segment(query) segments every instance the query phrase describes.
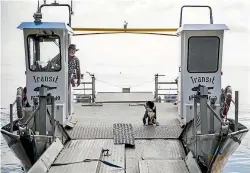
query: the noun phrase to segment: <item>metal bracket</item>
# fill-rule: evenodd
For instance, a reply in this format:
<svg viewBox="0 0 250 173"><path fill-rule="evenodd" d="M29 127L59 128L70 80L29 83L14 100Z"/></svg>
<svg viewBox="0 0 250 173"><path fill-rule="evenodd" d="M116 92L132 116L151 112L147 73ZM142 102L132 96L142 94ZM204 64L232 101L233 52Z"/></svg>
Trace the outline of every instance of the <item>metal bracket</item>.
<svg viewBox="0 0 250 173"><path fill-rule="evenodd" d="M102 149L102 152L104 156L111 156L112 154L108 152L111 150L107 149Z"/></svg>

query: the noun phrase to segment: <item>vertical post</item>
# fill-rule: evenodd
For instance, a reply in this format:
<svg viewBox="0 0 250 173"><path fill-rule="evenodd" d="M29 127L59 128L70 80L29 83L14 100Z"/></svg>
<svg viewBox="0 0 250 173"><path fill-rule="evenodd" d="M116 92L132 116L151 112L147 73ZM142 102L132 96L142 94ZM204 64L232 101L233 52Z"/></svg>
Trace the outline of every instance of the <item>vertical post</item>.
<svg viewBox="0 0 250 173"><path fill-rule="evenodd" d="M214 116L211 110L210 112L210 128L209 133L212 134L214 133ZM211 108L214 109L214 105L211 104Z"/></svg>
<svg viewBox="0 0 250 173"><path fill-rule="evenodd" d="M68 90L68 112L66 116L66 119L68 119L68 118L71 114L71 105L72 107L71 102L71 84L69 84L68 83L68 80L67 82L68 86L69 85ZM68 44L66 50L66 56L68 56L68 48L71 43L71 38L69 32L68 35ZM68 73L66 73L67 75L65 76L68 76L68 78L65 79L68 79L69 78L68 74ZM68 63L68 58L66 58L67 60L66 62ZM68 68L68 65L66 65L66 68Z"/></svg>
<svg viewBox="0 0 250 173"><path fill-rule="evenodd" d="M37 112L34 117L34 123L35 125L33 130L36 132L38 130L39 124L39 117L37 116ZM33 111L35 111L37 109L38 105L38 98L37 97L33 97Z"/></svg>
<svg viewBox="0 0 250 173"><path fill-rule="evenodd" d="M210 129L209 130L210 134L213 134L214 132L214 115L212 111L210 111ZM216 97L212 97L210 101L210 105L213 110L215 110L216 106L215 107Z"/></svg>
<svg viewBox="0 0 250 173"><path fill-rule="evenodd" d="M201 134L203 134L203 135L208 133L208 125L207 110L207 100L208 92L208 88L204 86L200 87L200 112L201 128Z"/></svg>
<svg viewBox="0 0 250 173"><path fill-rule="evenodd" d="M194 140L195 140L194 144L195 148L195 154L196 160L198 158L197 153L197 99L195 94L194 99L194 119L193 126L194 124L193 130L194 128L193 132Z"/></svg>
<svg viewBox="0 0 250 173"><path fill-rule="evenodd" d="M92 78L92 103L96 102L95 101L95 77L93 73Z"/></svg>
<svg viewBox="0 0 250 173"><path fill-rule="evenodd" d="M43 87L40 88L39 97L39 135L46 135L46 124L47 108L47 102L46 98L47 94L47 88Z"/></svg>
<svg viewBox="0 0 250 173"><path fill-rule="evenodd" d="M71 84L67 84L69 85L68 90L68 114L66 118L70 117L68 116L71 115L71 105L72 107L71 102Z"/></svg>
<svg viewBox="0 0 250 173"><path fill-rule="evenodd" d="M12 134L13 130L13 104L10 104L10 124L11 128L10 126L10 131Z"/></svg>
<svg viewBox="0 0 250 173"><path fill-rule="evenodd" d="M156 73L155 75L155 87L154 98L156 98L156 91L157 87L156 82Z"/></svg>
<svg viewBox="0 0 250 173"><path fill-rule="evenodd" d="M52 139L54 142L55 138L55 101L54 96L51 96L51 109L52 123Z"/></svg>
<svg viewBox="0 0 250 173"><path fill-rule="evenodd" d="M239 99L238 101L239 97L239 92L237 91L235 91L235 131L238 131L238 113Z"/></svg>
<svg viewBox="0 0 250 173"><path fill-rule="evenodd" d="M155 97L157 103L158 101L158 74L155 74Z"/></svg>
<svg viewBox="0 0 250 173"><path fill-rule="evenodd" d="M84 94L85 96L86 92L85 83L83 83L83 87L85 88L83 88Z"/></svg>

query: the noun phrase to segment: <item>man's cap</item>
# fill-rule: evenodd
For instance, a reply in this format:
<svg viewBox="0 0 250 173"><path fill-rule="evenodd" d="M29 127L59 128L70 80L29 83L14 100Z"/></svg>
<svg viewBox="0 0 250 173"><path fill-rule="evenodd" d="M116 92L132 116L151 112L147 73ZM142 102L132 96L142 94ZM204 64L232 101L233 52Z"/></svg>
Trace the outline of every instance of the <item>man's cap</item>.
<svg viewBox="0 0 250 173"><path fill-rule="evenodd" d="M75 50L76 51L80 50L78 49L76 49L76 45L74 44L70 44L69 46L69 50L70 48Z"/></svg>

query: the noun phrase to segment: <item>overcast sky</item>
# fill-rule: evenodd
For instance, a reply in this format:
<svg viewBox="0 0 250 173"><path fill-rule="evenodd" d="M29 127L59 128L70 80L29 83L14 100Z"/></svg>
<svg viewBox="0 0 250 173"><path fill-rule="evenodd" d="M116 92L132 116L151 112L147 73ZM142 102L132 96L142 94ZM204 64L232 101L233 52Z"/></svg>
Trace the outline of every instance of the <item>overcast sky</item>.
<svg viewBox="0 0 250 173"><path fill-rule="evenodd" d="M189 4L210 5L213 9L214 19L214 23L222 23L227 25L232 30L226 31L225 38L223 60L223 66L250 66L250 62L249 58L250 52L250 1L246 0L168 0L83 0L79 1L74 1L73 8L75 14L72 19L72 27L123 27L124 20L128 20L128 27L178 27L180 9L182 5ZM99 76L107 74L115 75L120 73L123 74L124 80L131 77L131 75L137 73L138 80L147 80L145 73L152 75L158 72L175 76L178 69L178 58L179 52L178 39L174 37L168 37L141 35L129 35L111 35L75 37L72 40L80 50L77 54L81 62L82 71L88 71L93 72ZM23 36L21 30L15 29L22 21L33 21L33 14L36 10L37 4L35 0L22 0L9 1L3 0L1 3L1 70L2 83L5 80L12 80L14 86L19 85L25 78L24 73L25 69L24 64ZM184 23L209 23L208 10L204 9L188 9L184 11ZM67 22L67 9L61 8L45 8L42 10L44 19L42 21L63 21ZM143 79L139 76L145 77Z"/></svg>

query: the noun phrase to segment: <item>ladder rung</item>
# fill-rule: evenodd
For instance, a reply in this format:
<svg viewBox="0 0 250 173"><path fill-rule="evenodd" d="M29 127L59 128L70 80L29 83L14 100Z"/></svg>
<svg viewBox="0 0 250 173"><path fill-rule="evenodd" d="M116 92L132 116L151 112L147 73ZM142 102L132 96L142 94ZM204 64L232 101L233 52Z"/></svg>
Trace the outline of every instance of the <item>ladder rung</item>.
<svg viewBox="0 0 250 173"><path fill-rule="evenodd" d="M79 84L92 84L92 82L82 82Z"/></svg>
<svg viewBox="0 0 250 173"><path fill-rule="evenodd" d="M157 89L160 90L179 90L176 88L166 88L164 89Z"/></svg>
<svg viewBox="0 0 250 173"><path fill-rule="evenodd" d="M92 96L92 94L74 94L72 95L81 96L85 96L83 97L88 96Z"/></svg>
<svg viewBox="0 0 250 173"><path fill-rule="evenodd" d="M162 95L171 96L175 96L173 95L177 96L177 94L156 94L158 95Z"/></svg>
<svg viewBox="0 0 250 173"><path fill-rule="evenodd" d="M75 90L92 90L92 88L74 88L76 89L72 89Z"/></svg>
<svg viewBox="0 0 250 173"><path fill-rule="evenodd" d="M175 82L158 82L158 84L178 84Z"/></svg>

